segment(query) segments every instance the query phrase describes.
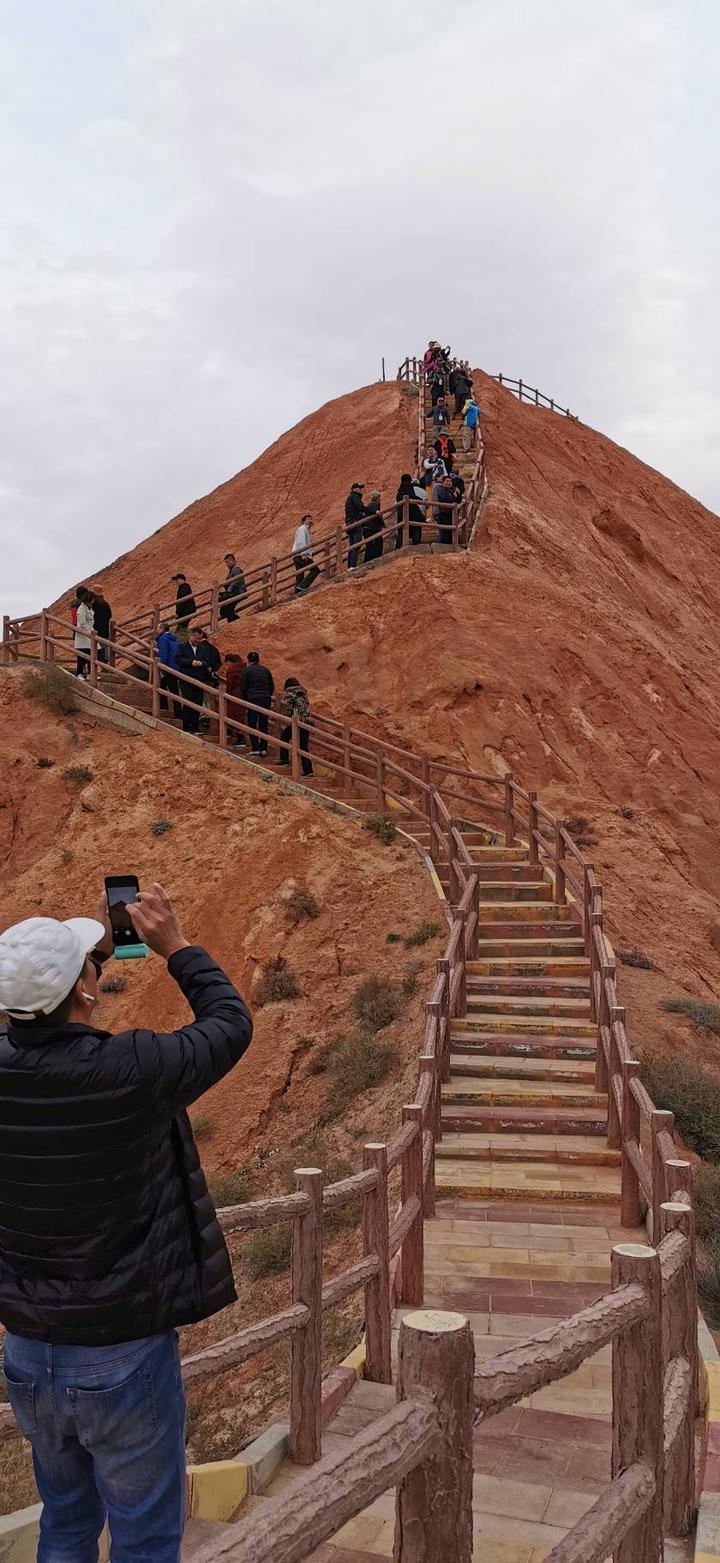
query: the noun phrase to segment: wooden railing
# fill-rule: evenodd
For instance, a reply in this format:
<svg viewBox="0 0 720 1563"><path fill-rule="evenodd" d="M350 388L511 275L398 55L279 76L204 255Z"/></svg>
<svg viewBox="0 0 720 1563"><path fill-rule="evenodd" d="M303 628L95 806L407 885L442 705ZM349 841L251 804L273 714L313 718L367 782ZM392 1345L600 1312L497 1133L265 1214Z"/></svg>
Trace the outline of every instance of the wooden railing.
<svg viewBox="0 0 720 1563"><path fill-rule="evenodd" d="M500 374L489 376L514 394L520 402L524 401L566 416L574 421L579 421L578 417L567 408L561 406L554 399L547 396L536 388L529 386L520 379L514 379Z"/></svg>

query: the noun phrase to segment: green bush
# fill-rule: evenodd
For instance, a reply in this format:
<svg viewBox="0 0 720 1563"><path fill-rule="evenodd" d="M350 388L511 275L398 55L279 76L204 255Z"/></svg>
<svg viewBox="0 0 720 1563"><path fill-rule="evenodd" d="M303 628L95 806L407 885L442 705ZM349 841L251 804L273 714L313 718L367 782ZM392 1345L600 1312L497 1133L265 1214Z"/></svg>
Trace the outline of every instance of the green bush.
<svg viewBox="0 0 720 1563"><path fill-rule="evenodd" d="M405 937L404 942L406 948L410 948L422 946L426 943L440 934L442 930L440 924L436 922L424 921L415 931Z"/></svg>
<svg viewBox="0 0 720 1563"><path fill-rule="evenodd" d="M398 984L383 978L370 977L361 983L353 997L353 1008L356 1016L362 1027L374 1032L382 1030L400 1015L404 1006L402 993Z"/></svg>
<svg viewBox="0 0 720 1563"><path fill-rule="evenodd" d="M64 768L62 774L64 779L80 785L85 785L91 782L93 778L93 773L89 766L82 765L71 765Z"/></svg>
<svg viewBox="0 0 720 1563"><path fill-rule="evenodd" d="M716 1237L702 1245L699 1257L698 1270L698 1290L708 1322L715 1327L720 1326L720 1238Z"/></svg>
<svg viewBox="0 0 720 1563"><path fill-rule="evenodd" d="M678 1129L686 1145L712 1164L720 1161L720 1078L702 1066L678 1054L658 1054L645 1059L643 1066L643 1077L647 1088L657 1107L674 1112Z"/></svg>
<svg viewBox="0 0 720 1563"><path fill-rule="evenodd" d="M381 1039L367 1032L360 1032L338 1040L326 1048L326 1069L331 1078L327 1099L328 1116L332 1118L341 1114L356 1098L384 1081L396 1063L398 1056L397 1046L392 1039Z"/></svg>
<svg viewBox="0 0 720 1563"><path fill-rule="evenodd" d="M295 975L282 956L277 956L274 960L266 964L263 970L260 981L254 995L256 1007L297 998L301 991Z"/></svg>
<svg viewBox="0 0 720 1563"><path fill-rule="evenodd" d="M66 715L78 709L75 690L68 676L58 667L47 664L40 668L28 670L23 677L23 690L27 696L59 715Z"/></svg>
<svg viewBox="0 0 720 1563"><path fill-rule="evenodd" d="M402 991L406 998L411 998L415 994L417 987L417 974L414 972L409 972L402 978Z"/></svg>
<svg viewBox="0 0 720 1563"><path fill-rule="evenodd" d="M248 1169L242 1168L227 1172L220 1172L208 1178L208 1189L216 1209L220 1209L231 1206L246 1203L253 1198L253 1175Z"/></svg>
<svg viewBox="0 0 720 1563"><path fill-rule="evenodd" d="M386 942L389 944L394 944L403 942L403 935L396 932L390 932L386 934Z"/></svg>
<svg viewBox="0 0 720 1563"><path fill-rule="evenodd" d="M694 1180L694 1202L698 1235L702 1237L711 1237L720 1232L720 1166L703 1162L696 1168Z"/></svg>
<svg viewBox="0 0 720 1563"><path fill-rule="evenodd" d="M619 961L625 966L651 971L657 971L658 968L652 960L643 952L635 947L630 947L626 949L618 949L616 953Z"/></svg>
<svg viewBox="0 0 720 1563"><path fill-rule="evenodd" d="M282 1273L290 1265L292 1232L290 1224L283 1223L258 1231L249 1238L245 1246L243 1257L244 1266L250 1278L254 1280L265 1278Z"/></svg>
<svg viewBox="0 0 720 1563"><path fill-rule="evenodd" d="M159 837L173 829L172 822L165 819L159 819L151 823L151 830L153 835Z"/></svg>
<svg viewBox="0 0 720 1563"><path fill-rule="evenodd" d="M38 768L42 769L53 768L54 762L50 757L39 757L36 762Z"/></svg>
<svg viewBox="0 0 720 1563"><path fill-rule="evenodd" d="M666 1012L684 1014L700 1026L716 1035L720 1035L720 1005L707 1001L697 1000L688 996L667 1000L663 1003L663 1007Z"/></svg>
<svg viewBox="0 0 720 1563"><path fill-rule="evenodd" d="M315 919L320 913L316 899L306 887L297 886L292 892L286 904L287 913L293 924L297 926L303 918Z"/></svg>
<svg viewBox="0 0 720 1563"><path fill-rule="evenodd" d="M396 824L389 814L371 814L365 821L364 828L375 835L381 841L385 844L392 844L397 834Z"/></svg>

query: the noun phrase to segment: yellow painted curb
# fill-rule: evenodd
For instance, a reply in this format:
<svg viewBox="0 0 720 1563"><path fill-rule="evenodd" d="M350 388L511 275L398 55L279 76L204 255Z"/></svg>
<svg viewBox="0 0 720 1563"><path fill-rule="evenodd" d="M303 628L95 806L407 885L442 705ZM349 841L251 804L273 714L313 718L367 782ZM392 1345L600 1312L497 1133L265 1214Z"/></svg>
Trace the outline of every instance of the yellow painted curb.
<svg viewBox="0 0 720 1563"><path fill-rule="evenodd" d="M248 1493L248 1467L231 1460L226 1460L188 1467L187 1471L188 1493L188 1516L204 1520L229 1521Z"/></svg>
<svg viewBox="0 0 720 1563"><path fill-rule="evenodd" d="M720 1361L705 1361L704 1365L707 1387L707 1395L706 1416L708 1422L720 1422Z"/></svg>
<svg viewBox="0 0 720 1563"><path fill-rule="evenodd" d="M349 1353L339 1366L344 1369L347 1368L353 1371L358 1379L363 1379L366 1361L366 1347L363 1341Z"/></svg>

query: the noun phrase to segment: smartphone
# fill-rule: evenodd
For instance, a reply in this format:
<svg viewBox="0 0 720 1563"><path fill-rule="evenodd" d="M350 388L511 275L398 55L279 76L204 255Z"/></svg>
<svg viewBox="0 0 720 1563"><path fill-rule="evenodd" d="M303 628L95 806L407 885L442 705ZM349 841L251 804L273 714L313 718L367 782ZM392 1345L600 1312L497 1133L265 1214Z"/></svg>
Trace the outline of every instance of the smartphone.
<svg viewBox="0 0 720 1563"><path fill-rule="evenodd" d="M114 955L118 958L138 958L147 956L148 952L147 946L140 940L134 926L128 909L136 899L139 889L139 882L136 876L128 874L120 876L108 876L104 879L112 934Z"/></svg>

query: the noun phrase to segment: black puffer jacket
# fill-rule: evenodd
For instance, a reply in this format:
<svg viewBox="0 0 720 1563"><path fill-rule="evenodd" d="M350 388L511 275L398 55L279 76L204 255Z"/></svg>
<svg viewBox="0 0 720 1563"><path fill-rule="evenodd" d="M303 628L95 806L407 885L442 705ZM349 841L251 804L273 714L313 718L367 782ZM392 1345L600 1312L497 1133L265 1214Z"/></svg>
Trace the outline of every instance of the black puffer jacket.
<svg viewBox="0 0 720 1563"><path fill-rule="evenodd" d="M196 1021L170 1033L136 1030L114 1035L79 1023L32 1036L16 1022L0 1029L0 1321L14 1333L52 1343L109 1344L150 1335L210 1316L237 1298L227 1250L206 1185L185 1108L232 1069L249 1045L253 1027L246 1004L205 950L193 946L175 953L168 966L194 1012Z"/></svg>
<svg viewBox="0 0 720 1563"><path fill-rule="evenodd" d="M270 670L260 663L249 662L243 670L240 682L240 694L251 704L260 703L270 700L274 692L274 681Z"/></svg>

